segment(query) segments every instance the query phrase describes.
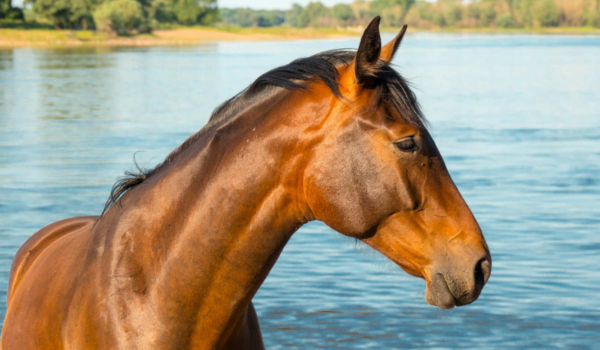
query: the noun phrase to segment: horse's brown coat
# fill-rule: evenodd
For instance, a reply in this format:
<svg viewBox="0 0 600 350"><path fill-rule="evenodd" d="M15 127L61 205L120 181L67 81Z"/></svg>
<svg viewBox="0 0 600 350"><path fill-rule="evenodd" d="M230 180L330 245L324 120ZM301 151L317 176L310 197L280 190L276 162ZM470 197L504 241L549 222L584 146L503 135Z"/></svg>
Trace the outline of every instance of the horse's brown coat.
<svg viewBox="0 0 600 350"><path fill-rule="evenodd" d="M391 259L409 273L427 280L426 301L445 308L474 302L491 272L491 258L478 224L456 188L431 137L424 127L407 123L399 111L377 104L376 90L369 87L378 62L373 59L373 49L382 61L389 62L399 45L405 29L389 44L381 48L377 18L367 29L353 63L339 66L341 99L333 95L328 87L319 82L304 82L307 92L279 90L263 102L240 109L235 118L210 122L180 154L127 193L101 217L70 218L42 229L24 244L15 257L11 271L7 312L1 341L2 349L264 349L257 317L251 301L292 234L307 221L319 220L341 233L362 240Z"/></svg>

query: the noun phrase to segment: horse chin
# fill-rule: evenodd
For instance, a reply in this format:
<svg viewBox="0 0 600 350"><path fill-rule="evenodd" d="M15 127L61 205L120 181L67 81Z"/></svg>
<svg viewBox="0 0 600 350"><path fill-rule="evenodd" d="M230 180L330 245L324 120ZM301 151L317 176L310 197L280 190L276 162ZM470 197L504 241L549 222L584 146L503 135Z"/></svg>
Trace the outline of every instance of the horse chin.
<svg viewBox="0 0 600 350"><path fill-rule="evenodd" d="M461 305L454 296L450 290L446 280L443 275L438 273L434 275L432 279L427 282L425 298L430 305L437 306L444 309L451 309L455 307Z"/></svg>

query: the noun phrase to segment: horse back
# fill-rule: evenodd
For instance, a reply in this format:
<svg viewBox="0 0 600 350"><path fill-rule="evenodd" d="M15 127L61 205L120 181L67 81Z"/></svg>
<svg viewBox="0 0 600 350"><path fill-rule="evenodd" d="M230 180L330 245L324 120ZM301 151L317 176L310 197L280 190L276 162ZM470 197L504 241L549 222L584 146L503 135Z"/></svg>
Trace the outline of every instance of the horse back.
<svg viewBox="0 0 600 350"><path fill-rule="evenodd" d="M32 265L35 260L50 246L65 236L74 232L78 232L82 230L90 230L99 217L97 216L83 216L81 217L75 217L59 221L42 228L29 238L18 250L12 262L7 293L7 305L10 305L11 297L18 286L21 279Z"/></svg>

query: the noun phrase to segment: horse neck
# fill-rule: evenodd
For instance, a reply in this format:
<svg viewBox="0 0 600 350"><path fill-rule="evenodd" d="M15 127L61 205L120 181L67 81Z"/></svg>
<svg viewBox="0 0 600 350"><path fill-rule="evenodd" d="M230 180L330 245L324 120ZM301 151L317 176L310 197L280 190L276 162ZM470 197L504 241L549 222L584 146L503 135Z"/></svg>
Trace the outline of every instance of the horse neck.
<svg viewBox="0 0 600 350"><path fill-rule="evenodd" d="M303 196L301 172L302 155L298 153L298 137L307 126L301 123L315 114L316 108L327 108L327 103L303 111L294 103L303 104L290 96L301 94L283 92L246 110L242 115L208 126L195 136L196 140L181 154L163 169L123 197L120 210L116 209L107 213L115 224L108 230L113 233L109 243L112 249L111 270L114 275L136 276L131 281L133 289L149 297L161 307L155 310L159 318L172 319L175 315L179 323L170 323L169 327L182 327L193 323L196 330L202 329L204 343L208 333L221 334L226 327L242 315L291 236L302 224L312 219L310 211Z"/></svg>

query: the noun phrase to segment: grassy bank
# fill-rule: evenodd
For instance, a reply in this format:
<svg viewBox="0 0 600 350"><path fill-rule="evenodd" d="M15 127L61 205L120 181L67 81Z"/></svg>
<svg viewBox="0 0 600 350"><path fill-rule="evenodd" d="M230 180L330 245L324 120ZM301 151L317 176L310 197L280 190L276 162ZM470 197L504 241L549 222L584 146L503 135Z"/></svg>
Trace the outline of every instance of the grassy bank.
<svg viewBox="0 0 600 350"><path fill-rule="evenodd" d="M183 27L168 29L156 30L151 34L143 34L127 36L119 36L87 30L79 30L75 31L67 30L39 29L18 29L12 28L0 29L0 47L51 47L62 46L66 47L77 46L147 46L170 45L190 45L201 41L220 40L290 40L339 38L359 35L358 32L325 28L285 28L281 27L263 28L241 28L237 27L225 28L203 27Z"/></svg>
<svg viewBox="0 0 600 350"><path fill-rule="evenodd" d="M145 34L126 36L119 36L87 30L79 30L75 31L67 30L10 28L0 29L0 47L57 47L90 46L147 46L170 45L190 45L203 41L220 40L288 40L337 38L357 36L361 33L360 28L349 30L343 30L328 28L298 28L276 27L264 28L216 27L181 27L176 28L156 30L151 34ZM600 35L600 29L588 27L557 27L553 28L506 29L496 28L437 28L426 30L432 32L525 34ZM397 32L397 28L382 28L388 32ZM411 28L411 32L425 30Z"/></svg>

